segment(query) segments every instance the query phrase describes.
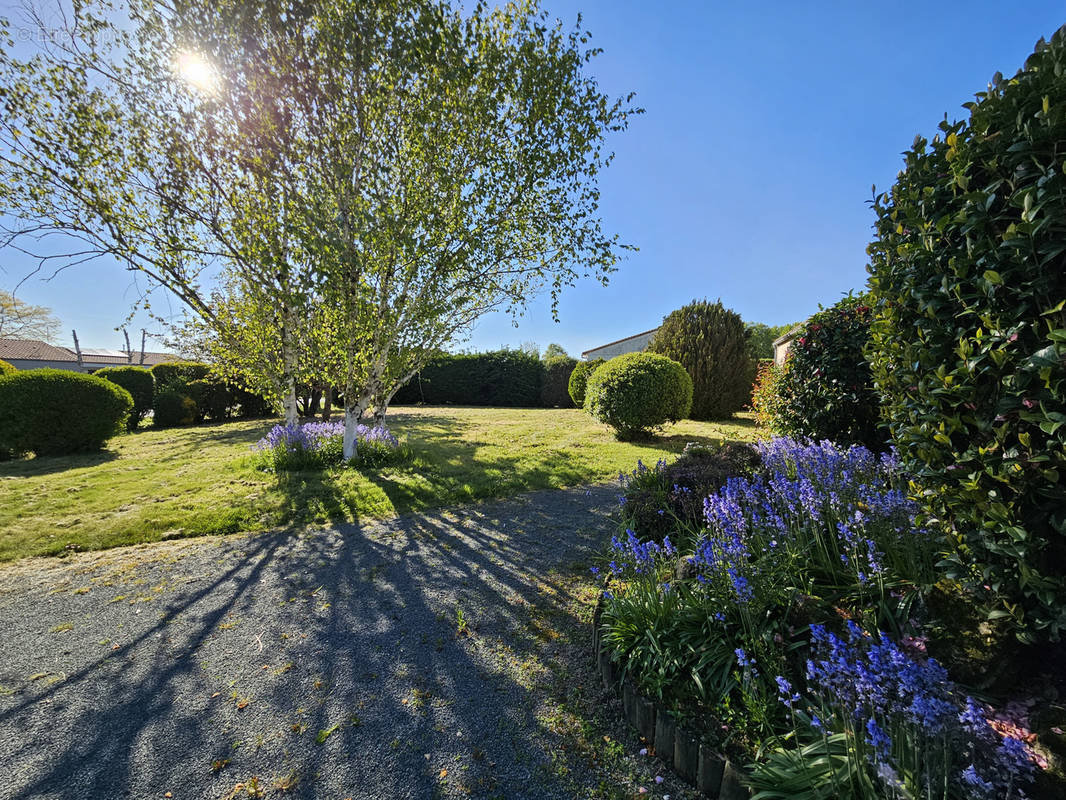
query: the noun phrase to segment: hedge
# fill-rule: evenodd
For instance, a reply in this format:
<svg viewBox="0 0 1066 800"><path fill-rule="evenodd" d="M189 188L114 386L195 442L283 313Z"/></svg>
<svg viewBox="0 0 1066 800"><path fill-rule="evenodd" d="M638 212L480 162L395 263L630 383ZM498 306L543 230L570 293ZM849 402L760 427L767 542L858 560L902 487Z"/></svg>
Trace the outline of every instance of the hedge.
<svg viewBox="0 0 1066 800"><path fill-rule="evenodd" d="M127 429L133 431L153 407L154 395L154 378L151 372L147 369L135 366L106 367L94 373L98 377L108 380L126 389L130 394L133 400L133 408L128 417Z"/></svg>
<svg viewBox="0 0 1066 800"><path fill-rule="evenodd" d="M398 404L425 403L509 407L540 407L545 370L543 362L536 356L522 351L505 349L497 351L471 354L443 354L432 359L415 378L399 390L392 400Z"/></svg>
<svg viewBox="0 0 1066 800"><path fill-rule="evenodd" d="M66 370L38 369L30 371L22 371L0 377L0 452L9 457L32 453L38 456L64 455L101 449L110 438L122 431L134 403L129 392L116 384L102 378Z"/></svg>

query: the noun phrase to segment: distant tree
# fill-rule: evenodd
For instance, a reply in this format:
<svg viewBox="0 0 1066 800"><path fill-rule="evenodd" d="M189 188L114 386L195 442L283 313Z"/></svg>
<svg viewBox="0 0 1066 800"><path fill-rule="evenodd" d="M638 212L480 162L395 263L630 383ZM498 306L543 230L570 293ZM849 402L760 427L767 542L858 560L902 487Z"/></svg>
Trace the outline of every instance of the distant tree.
<svg viewBox="0 0 1066 800"><path fill-rule="evenodd" d="M800 323L793 323L784 325L772 326L761 323L746 323L746 329L748 333L749 348L752 358L757 360L764 359L774 358L773 342L798 325Z"/></svg>
<svg viewBox="0 0 1066 800"><path fill-rule="evenodd" d="M560 345L556 343L550 343L542 355L543 360L547 361L555 357L561 357L565 358L569 357L568 352Z"/></svg>
<svg viewBox="0 0 1066 800"><path fill-rule="evenodd" d="M48 308L25 303L10 293L0 289L0 338L11 339L31 339L53 343L58 339L60 322Z"/></svg>
<svg viewBox="0 0 1066 800"><path fill-rule="evenodd" d="M723 306L720 300L713 303L703 300L694 302L666 316L648 346L648 352L656 353L680 363L692 378L693 391L690 415L691 419L708 420L729 418L749 402L755 375L755 362L751 355L744 323L739 315Z"/></svg>

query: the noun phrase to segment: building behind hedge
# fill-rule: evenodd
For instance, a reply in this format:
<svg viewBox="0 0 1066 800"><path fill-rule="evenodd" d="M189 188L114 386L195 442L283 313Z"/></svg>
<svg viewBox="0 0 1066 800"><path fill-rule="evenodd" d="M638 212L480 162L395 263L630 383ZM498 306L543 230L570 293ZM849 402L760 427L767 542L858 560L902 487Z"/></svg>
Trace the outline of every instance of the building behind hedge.
<svg viewBox="0 0 1066 800"><path fill-rule="evenodd" d="M43 341L19 339L0 339L0 360L6 361L19 370L30 370L44 368L61 369L85 373L91 373L103 368L128 365L150 367L164 362L180 360L178 356L169 353L145 352L143 362L141 351L128 352L119 350L97 349L82 349L80 365L77 352L69 348L51 345Z"/></svg>

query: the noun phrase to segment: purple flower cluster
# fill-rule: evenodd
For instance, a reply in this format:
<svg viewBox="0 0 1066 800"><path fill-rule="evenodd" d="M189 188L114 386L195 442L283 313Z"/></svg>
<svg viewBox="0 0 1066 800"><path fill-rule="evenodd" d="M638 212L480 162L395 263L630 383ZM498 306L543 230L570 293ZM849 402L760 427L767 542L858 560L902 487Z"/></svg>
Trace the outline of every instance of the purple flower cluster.
<svg viewBox="0 0 1066 800"><path fill-rule="evenodd" d="M299 469L309 467L319 467L341 462L345 423L341 421L315 421L296 424L276 425L252 447L275 469ZM397 449L400 441L384 427L373 427L358 425L356 429L357 443L385 449Z"/></svg>
<svg viewBox="0 0 1066 800"><path fill-rule="evenodd" d="M855 730L868 748L872 768L890 790L905 775L924 794L927 787L940 785L945 776L935 770L950 764L948 779L968 799L1020 797L1019 784L1033 776L1033 763L1025 744L1012 737L1001 737L990 725L982 708L970 698L961 703L956 689L943 667L933 659L916 662L883 633L876 639L864 633L855 623L848 623L847 638L840 638L819 625L812 625L812 657L807 664L808 687L819 697L824 720L835 720L838 727ZM782 700L789 706L798 699L785 679L777 678Z"/></svg>
<svg viewBox="0 0 1066 800"><path fill-rule="evenodd" d="M782 546L808 559L821 559L816 568L834 577L844 569L863 585L886 572L886 551L910 561L913 551L929 552L922 560L931 563L932 542L914 523L918 508L902 490L898 459L891 453L879 456L860 446L843 449L829 442L810 443L781 438L759 444L763 469L753 476L731 478L718 493L704 500L704 516L709 528L697 546L694 560L705 576L716 570L729 575L739 601L745 594L743 577L751 577L750 562L765 552Z"/></svg>
<svg viewBox="0 0 1066 800"><path fill-rule="evenodd" d="M625 542L614 535L610 543L616 558L610 562L610 569L616 573L623 573L629 570L641 575L650 574L654 571L656 557L661 555L672 556L676 553L676 549L670 541L669 537L665 538L662 545L650 540L645 542L640 541L631 529L627 529Z"/></svg>

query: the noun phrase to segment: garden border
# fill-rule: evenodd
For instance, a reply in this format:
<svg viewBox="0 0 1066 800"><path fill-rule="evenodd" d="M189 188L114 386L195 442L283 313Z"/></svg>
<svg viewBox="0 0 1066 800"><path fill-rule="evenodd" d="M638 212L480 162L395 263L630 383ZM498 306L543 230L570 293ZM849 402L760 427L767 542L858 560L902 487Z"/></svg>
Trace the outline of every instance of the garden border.
<svg viewBox="0 0 1066 800"><path fill-rule="evenodd" d="M672 768L680 778L710 798L720 800L749 800L752 794L742 783L743 770L725 757L701 742L696 734L680 726L672 713L654 701L642 696L630 681L620 681L617 667L607 651L601 647L600 623L603 610L603 598L602 593L597 601L592 621L592 638L594 659L605 689L614 693L621 693L625 719L654 749L654 753Z"/></svg>

